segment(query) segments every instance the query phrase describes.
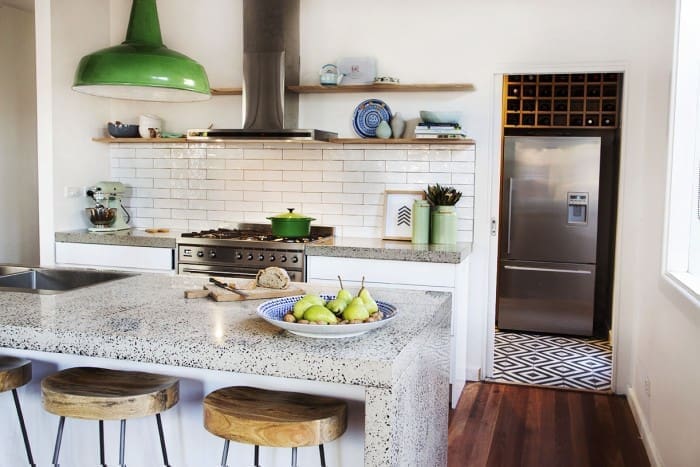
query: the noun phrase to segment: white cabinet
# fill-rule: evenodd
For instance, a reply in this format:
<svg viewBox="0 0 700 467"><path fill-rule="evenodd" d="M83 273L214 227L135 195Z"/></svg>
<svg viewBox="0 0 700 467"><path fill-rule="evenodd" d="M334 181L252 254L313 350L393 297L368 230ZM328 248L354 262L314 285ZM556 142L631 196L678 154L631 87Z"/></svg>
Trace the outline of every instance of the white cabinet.
<svg viewBox="0 0 700 467"><path fill-rule="evenodd" d="M307 256L307 282L338 284L337 276L340 275L347 286L359 286L364 275L366 285L379 287L442 291L452 293L451 339L450 380L452 387L452 405L455 407L466 381L467 343L468 259L457 264L350 258L319 256Z"/></svg>
<svg viewBox="0 0 700 467"><path fill-rule="evenodd" d="M133 246L99 244L56 242L56 264L64 266L82 266L99 267L137 271L162 272L174 272L174 250L170 248L164 248Z"/></svg>

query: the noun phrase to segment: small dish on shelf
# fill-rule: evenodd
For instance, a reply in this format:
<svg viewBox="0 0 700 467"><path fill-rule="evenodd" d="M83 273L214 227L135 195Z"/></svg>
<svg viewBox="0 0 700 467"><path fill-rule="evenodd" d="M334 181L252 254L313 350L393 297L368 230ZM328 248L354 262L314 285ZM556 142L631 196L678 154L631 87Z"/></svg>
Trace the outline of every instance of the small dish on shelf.
<svg viewBox="0 0 700 467"><path fill-rule="evenodd" d="M358 135L364 138L372 138L376 136L376 130L382 120L390 121L392 113L388 105L384 102L378 99L367 99L359 104L356 108L353 115L353 128Z"/></svg>
<svg viewBox="0 0 700 467"><path fill-rule="evenodd" d="M292 310L293 306L302 296L295 296L278 298L264 302L257 309L257 314L266 321L275 326L286 330L293 334L305 337L322 338L342 338L358 336L374 329L384 326L397 316L397 310L395 306L381 301L375 301L383 315L383 319L369 323L325 325L292 323L284 321L283 317ZM321 298L327 301L335 299L334 295L320 294Z"/></svg>
<svg viewBox="0 0 700 467"><path fill-rule="evenodd" d="M458 111L429 111L423 110L419 112L421 120L426 123L441 124L459 123L462 116L462 112Z"/></svg>

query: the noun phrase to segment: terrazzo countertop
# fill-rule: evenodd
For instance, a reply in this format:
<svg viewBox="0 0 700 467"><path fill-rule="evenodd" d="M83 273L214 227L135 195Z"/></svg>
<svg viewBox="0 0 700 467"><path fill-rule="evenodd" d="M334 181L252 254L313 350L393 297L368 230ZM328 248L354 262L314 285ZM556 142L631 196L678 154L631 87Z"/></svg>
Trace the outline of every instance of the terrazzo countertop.
<svg viewBox="0 0 700 467"><path fill-rule="evenodd" d="M164 233L149 233L142 229L133 229L111 232L90 232L86 229L58 232L55 233L55 242L77 243L100 244L123 246L134 246L164 248L176 248L176 239L185 231L179 230L170 230Z"/></svg>
<svg viewBox="0 0 700 467"><path fill-rule="evenodd" d="M425 262L444 263L459 263L465 260L471 252L472 243L458 243L454 245L426 245L414 244L409 241L394 241L370 238L334 237L332 244L318 245L307 244L305 252L309 256L322 256L373 259Z"/></svg>
<svg viewBox="0 0 700 467"><path fill-rule="evenodd" d="M434 338L449 327L451 297L446 293L382 289L372 290L373 297L397 305L399 315L383 327L358 337L342 339L318 339L295 336L264 321L256 315L256 308L263 301L217 302L206 299L183 299L183 292L188 289L200 289L206 280L193 276L167 276L156 274L140 274L128 278L55 295L43 295L14 292L0 292L0 347L72 354L189 367L378 387L391 387L426 347L443 345ZM310 284L306 291L337 291L324 287L316 287Z"/></svg>

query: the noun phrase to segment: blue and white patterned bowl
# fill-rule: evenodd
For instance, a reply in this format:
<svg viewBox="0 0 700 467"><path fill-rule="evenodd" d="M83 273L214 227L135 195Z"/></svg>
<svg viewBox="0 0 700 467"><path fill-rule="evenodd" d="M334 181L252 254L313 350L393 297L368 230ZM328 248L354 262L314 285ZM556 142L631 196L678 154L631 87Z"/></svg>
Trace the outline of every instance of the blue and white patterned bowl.
<svg viewBox="0 0 700 467"><path fill-rule="evenodd" d="M375 137L377 128L382 120L389 122L391 118L391 110L386 103L378 99L367 99L359 104L354 111L353 120L353 128L358 135L364 138Z"/></svg>
<svg viewBox="0 0 700 467"><path fill-rule="evenodd" d="M384 317L382 320L369 323L334 325L325 325L290 323L283 320L284 315L291 311L294 305L303 295L275 299L262 303L257 309L258 315L273 325L279 327L299 336L319 338L340 338L356 336L385 325L397 315L396 307L386 302L376 301ZM327 301L334 299L334 295L321 294L322 298Z"/></svg>

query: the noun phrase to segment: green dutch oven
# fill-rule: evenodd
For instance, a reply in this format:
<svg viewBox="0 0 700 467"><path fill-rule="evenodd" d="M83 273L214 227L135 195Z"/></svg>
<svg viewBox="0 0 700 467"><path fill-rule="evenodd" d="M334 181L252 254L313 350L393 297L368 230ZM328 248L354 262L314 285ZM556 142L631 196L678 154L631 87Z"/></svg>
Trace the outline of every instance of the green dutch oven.
<svg viewBox="0 0 700 467"><path fill-rule="evenodd" d="M266 218L271 221L272 233L274 236L292 238L305 237L310 235L310 222L317 219L293 212L295 208L288 208L289 213L283 213Z"/></svg>

